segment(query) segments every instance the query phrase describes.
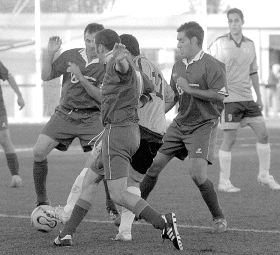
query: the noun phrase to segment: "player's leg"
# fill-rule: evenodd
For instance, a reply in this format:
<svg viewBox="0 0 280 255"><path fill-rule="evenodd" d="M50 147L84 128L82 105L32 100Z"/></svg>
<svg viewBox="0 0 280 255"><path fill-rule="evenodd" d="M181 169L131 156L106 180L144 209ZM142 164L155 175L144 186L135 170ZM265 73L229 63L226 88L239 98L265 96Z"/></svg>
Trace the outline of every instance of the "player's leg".
<svg viewBox="0 0 280 255"><path fill-rule="evenodd" d="M190 174L193 180L199 189L201 193L202 197L204 201L208 207L212 215L215 225L215 230L218 232L223 232L226 230L227 224L221 208L219 204L217 194L215 190L212 182L208 178L207 172L208 164L212 164L214 157L214 150L216 142L218 120L216 121L212 121L196 129L188 135L184 136L184 142L186 147L189 152L190 169L189 167Z"/></svg>
<svg viewBox="0 0 280 255"><path fill-rule="evenodd" d="M236 139L237 133L237 129L239 128L242 117L243 106L238 103L225 103L225 108L222 114L221 119L221 123L220 127L223 131L223 138L221 146L218 153L219 159L220 168L220 172L218 188L219 191L228 192L239 192L241 188L234 187L230 180L231 172L231 163L232 155L231 151Z"/></svg>

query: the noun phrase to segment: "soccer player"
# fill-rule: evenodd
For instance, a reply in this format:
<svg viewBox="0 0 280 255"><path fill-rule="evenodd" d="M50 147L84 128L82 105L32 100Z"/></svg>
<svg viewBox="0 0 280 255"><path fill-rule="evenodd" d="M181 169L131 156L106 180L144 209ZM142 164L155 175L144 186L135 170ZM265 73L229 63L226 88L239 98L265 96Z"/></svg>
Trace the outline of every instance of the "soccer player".
<svg viewBox="0 0 280 255"><path fill-rule="evenodd" d="M140 143L140 135L138 123L138 114L137 114L139 94L139 85L134 65L130 59L124 45L120 44L120 38L115 31L108 29L104 29L96 34L95 39L97 52L100 60L106 64L106 71L102 85L102 102L101 106L102 118L102 122L105 127L102 138L102 161L104 166L105 178L107 181L111 197L114 202L129 209L138 217L140 217L151 223L156 228L162 230L162 238L171 240L175 248L179 250L183 249L181 239L176 226L176 218L174 213L170 213L162 215L156 211L145 201L138 196L127 191L127 181L131 158L138 148ZM93 171L87 171L83 184L86 188L82 193L74 208L69 221L67 221L62 231L53 243L58 246L72 246L72 236L78 226L88 211L91 205L87 196L93 194L94 189L91 187L98 182L100 168L99 170L96 163Z"/></svg>
<svg viewBox="0 0 280 255"><path fill-rule="evenodd" d="M264 184L274 190L280 190L280 185L275 181L273 176L269 174L270 166L270 145L268 141L268 133L264 119L261 112L263 107L259 86L259 82L255 48L253 41L244 36L242 32L242 27L244 23L244 17L242 11L234 7L227 12L228 23L230 32L216 39L209 48L209 52L216 58L226 65L227 77L227 83L229 91L229 97L224 99L225 107L221 121L221 129L223 129L223 140L219 152L220 174L218 190L225 192L239 192L240 188L234 187L230 180L231 164L231 151L236 139L237 131L239 127L244 127L248 125L254 132L258 140L256 146L257 153L259 160L259 173L257 179L260 184ZM252 85L256 94L256 102L253 98L251 89Z"/></svg>
<svg viewBox="0 0 280 255"><path fill-rule="evenodd" d="M46 190L46 181L48 170L47 155L55 148L62 151L66 151L73 140L77 137L85 153L91 150L93 146L89 142L101 132L103 128L101 121L100 113L101 93L100 88L104 75L104 65L100 63L95 51L94 37L97 32L104 29L103 25L96 23L92 23L87 25L84 31L84 36L85 48L77 48L68 50L64 52L54 61L55 55L60 48L62 43L61 39L56 36L50 38L48 44L48 52L43 64L42 75L42 79L45 81L51 80L58 77L63 76L62 89L60 102L51 118L42 131L33 149L34 157L33 173L36 195L37 193L37 206L49 203ZM91 164L91 155L86 163L84 173ZM109 206L107 201L107 208L110 210Z"/></svg>
<svg viewBox="0 0 280 255"><path fill-rule="evenodd" d="M8 167L12 176L10 187L18 187L22 186L22 180L19 174L19 165L18 158L11 140L8 125L8 121L2 93L2 89L0 86L0 143L5 153L6 158ZM17 84L13 76L3 64L0 60L0 79L4 81L8 81L9 84L17 95L17 102L20 110L24 107L25 103L21 93Z"/></svg>
<svg viewBox="0 0 280 255"><path fill-rule="evenodd" d="M227 93L225 68L224 64L202 50L202 45L204 36L204 32L201 26L195 22L189 22L180 26L177 30L178 49L182 59L177 61L173 66L170 84L173 89L175 94L174 103L179 102L178 114L168 128L163 138L164 142L140 185L141 195L145 200L156 184L159 174L173 157L183 160L188 156L190 165L189 172L194 182L200 190L202 197L209 209L213 218L215 231L220 232L224 232L227 227L227 223L218 201L217 195L212 182L208 179L207 174L208 165L213 163L214 149L218 123L223 106L223 100Z"/></svg>

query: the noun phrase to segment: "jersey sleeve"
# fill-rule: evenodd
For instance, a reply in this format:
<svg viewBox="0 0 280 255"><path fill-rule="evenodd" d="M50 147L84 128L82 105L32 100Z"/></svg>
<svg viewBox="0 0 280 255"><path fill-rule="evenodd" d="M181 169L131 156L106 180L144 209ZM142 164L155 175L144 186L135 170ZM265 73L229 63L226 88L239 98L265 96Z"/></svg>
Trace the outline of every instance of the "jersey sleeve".
<svg viewBox="0 0 280 255"><path fill-rule="evenodd" d="M225 65L221 62L216 60L211 63L210 62L207 66L207 71L206 73L207 77L206 77L208 88L216 91L216 92L225 96L228 96L227 81L226 76L226 72Z"/></svg>
<svg viewBox="0 0 280 255"><path fill-rule="evenodd" d="M52 77L49 79L53 79L59 77L67 72L68 63L67 62L67 52L68 51L64 52L52 63L52 68L50 77Z"/></svg>
<svg viewBox="0 0 280 255"><path fill-rule="evenodd" d="M8 69L4 66L2 62L0 60L0 79L4 80L4 81L8 79L9 77L9 73Z"/></svg>

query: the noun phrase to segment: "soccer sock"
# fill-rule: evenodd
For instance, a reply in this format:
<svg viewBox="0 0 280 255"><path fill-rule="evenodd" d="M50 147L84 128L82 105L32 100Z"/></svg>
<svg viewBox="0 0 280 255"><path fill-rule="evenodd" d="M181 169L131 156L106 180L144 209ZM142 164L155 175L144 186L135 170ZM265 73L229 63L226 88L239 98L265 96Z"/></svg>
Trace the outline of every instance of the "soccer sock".
<svg viewBox="0 0 280 255"><path fill-rule="evenodd" d="M137 217L145 220L150 223L157 229L164 229L165 225L165 222L161 214L154 210L145 200L141 199L140 199L135 206L133 210L136 216Z"/></svg>
<svg viewBox="0 0 280 255"><path fill-rule="evenodd" d="M6 153L7 164L9 169L12 176L14 175L18 175L19 171L19 167L18 158L16 153Z"/></svg>
<svg viewBox="0 0 280 255"><path fill-rule="evenodd" d="M124 207L122 207L121 220L119 228L119 233L125 232L126 233L131 233L131 230L132 226L135 216L132 212ZM136 195L140 197L141 196L140 189L137 187L131 186L127 188L127 191Z"/></svg>
<svg viewBox="0 0 280 255"><path fill-rule="evenodd" d="M66 235L73 235L77 228L84 218L89 210L91 206L91 205L88 201L81 199L79 199L74 207L70 218L69 221L67 221L63 229L59 235L60 237L64 237Z"/></svg>
<svg viewBox="0 0 280 255"><path fill-rule="evenodd" d="M229 180L230 179L231 163L231 152L220 150L219 149L219 154L220 172L220 182L223 181Z"/></svg>
<svg viewBox="0 0 280 255"><path fill-rule="evenodd" d="M146 200L148 197L151 191L152 191L156 184L158 179L158 177L156 177L150 176L146 174L143 179L141 183L140 184L141 197Z"/></svg>
<svg viewBox="0 0 280 255"><path fill-rule="evenodd" d="M271 155L270 144L268 143L266 144L256 143L256 148L259 161L259 175L267 175L269 174L270 166L270 153Z"/></svg>
<svg viewBox="0 0 280 255"><path fill-rule="evenodd" d="M33 174L35 189L37 196L37 202L38 204L43 203L48 201L46 187L46 182L48 171L48 166L47 159L46 159L41 162L38 162L34 161L33 166Z"/></svg>
<svg viewBox="0 0 280 255"><path fill-rule="evenodd" d="M224 218L224 216L221 208L219 204L216 191L215 191L213 183L208 179L202 184L200 185L197 184L198 187L201 193L202 197L209 209L213 217L213 219L222 218Z"/></svg>
<svg viewBox="0 0 280 255"><path fill-rule="evenodd" d="M115 204L112 200L110 196L109 190L108 187L107 180L103 179L104 186L105 190L106 198L106 207L108 214L111 211L115 211L113 212L118 213L118 209L117 209Z"/></svg>

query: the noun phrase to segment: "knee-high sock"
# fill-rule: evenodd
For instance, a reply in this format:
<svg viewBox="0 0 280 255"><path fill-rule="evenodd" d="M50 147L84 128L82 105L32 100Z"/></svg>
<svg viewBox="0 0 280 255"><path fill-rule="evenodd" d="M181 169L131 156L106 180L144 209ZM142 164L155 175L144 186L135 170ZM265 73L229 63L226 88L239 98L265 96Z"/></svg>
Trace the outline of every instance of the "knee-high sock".
<svg viewBox="0 0 280 255"><path fill-rule="evenodd" d="M18 175L19 171L19 167L18 158L16 153L6 153L7 164L9 169L12 176L14 175Z"/></svg>
<svg viewBox="0 0 280 255"><path fill-rule="evenodd" d="M270 153L271 155L270 145L269 143L265 144L257 143L256 146L257 153L259 161L259 175L267 175L269 174L270 166Z"/></svg>
<svg viewBox="0 0 280 255"><path fill-rule="evenodd" d="M162 219L162 215L152 208L144 199L140 199L136 204L134 208L133 207L133 211L136 217L143 219L150 223L157 229L164 229L165 225L165 222L163 218Z"/></svg>
<svg viewBox="0 0 280 255"><path fill-rule="evenodd" d="M91 205L89 202L82 199L79 199L74 207L70 218L69 221L67 221L63 229L60 234L60 237L64 237L66 235L72 235L76 230L79 225L82 221L86 215L91 206Z"/></svg>
<svg viewBox="0 0 280 255"><path fill-rule="evenodd" d="M114 213L118 213L118 210L115 204L112 200L110 196L109 190L108 187L107 180L103 179L104 186L105 190L106 198L106 208L108 213L110 213L110 211L113 211Z"/></svg>
<svg viewBox="0 0 280 255"><path fill-rule="evenodd" d="M219 154L220 172L220 182L222 181L226 181L230 179L231 165L231 152L223 151L224 150L219 150Z"/></svg>
<svg viewBox="0 0 280 255"><path fill-rule="evenodd" d="M33 174L35 189L37 196L37 203L43 203L48 202L48 200L46 188L46 182L48 171L48 165L47 160L43 160L42 162L38 162L34 161L33 168Z"/></svg>
<svg viewBox="0 0 280 255"><path fill-rule="evenodd" d="M156 177L150 176L146 174L143 179L141 183L140 184L141 197L146 200L148 197L151 191L152 191L156 184L158 179L158 177Z"/></svg>
<svg viewBox="0 0 280 255"><path fill-rule="evenodd" d="M124 207L122 207L121 220L119 228L119 233L125 232L126 233L131 233L131 230L132 226L135 216L135 214L129 210ZM127 188L127 191L136 195L140 197L141 196L140 189L137 187L131 186Z"/></svg>
<svg viewBox="0 0 280 255"><path fill-rule="evenodd" d="M82 191L82 187L84 178L86 173L88 170L88 168L84 168L79 175L78 175L73 184L70 192L67 199L67 203L64 208L64 212L68 215L70 216L76 203L79 198Z"/></svg>
<svg viewBox="0 0 280 255"><path fill-rule="evenodd" d="M220 207L216 191L215 191L213 183L208 179L202 184L200 185L197 184L198 187L201 193L202 197L209 209L213 217L213 219L221 218L225 218L224 217L221 207Z"/></svg>

